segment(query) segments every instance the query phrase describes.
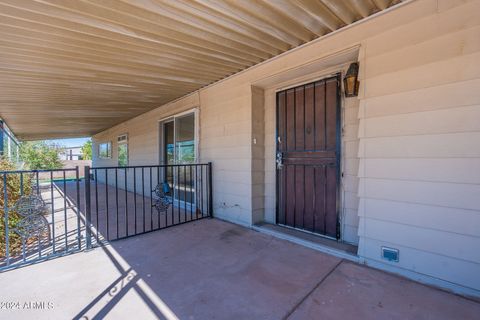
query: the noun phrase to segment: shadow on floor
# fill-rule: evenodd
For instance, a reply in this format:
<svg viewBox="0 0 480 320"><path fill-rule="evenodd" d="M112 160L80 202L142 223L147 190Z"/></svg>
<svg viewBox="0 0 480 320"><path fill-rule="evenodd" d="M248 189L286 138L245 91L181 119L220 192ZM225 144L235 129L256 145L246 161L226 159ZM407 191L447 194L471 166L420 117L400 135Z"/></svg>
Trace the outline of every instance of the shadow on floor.
<svg viewBox="0 0 480 320"><path fill-rule="evenodd" d="M152 318L181 319L423 319L476 319L480 311L480 304L400 277L342 260L234 225L216 220L204 220L174 228L115 242L103 249L122 275L77 314L77 320L85 316L91 319L110 317L122 317L121 311L128 307L132 312L150 314ZM126 297L130 291L134 291L142 303L134 303Z"/></svg>
<svg viewBox="0 0 480 320"><path fill-rule="evenodd" d="M389 274L331 256L236 225L214 219L203 219L174 227L112 242L106 246L2 274L2 287L12 300L29 301L41 299L54 302L55 308L49 311L22 310L5 313L5 319L50 319L54 318L95 319L320 319L478 319L480 304L470 300ZM0 319L4 315L0 309Z"/></svg>

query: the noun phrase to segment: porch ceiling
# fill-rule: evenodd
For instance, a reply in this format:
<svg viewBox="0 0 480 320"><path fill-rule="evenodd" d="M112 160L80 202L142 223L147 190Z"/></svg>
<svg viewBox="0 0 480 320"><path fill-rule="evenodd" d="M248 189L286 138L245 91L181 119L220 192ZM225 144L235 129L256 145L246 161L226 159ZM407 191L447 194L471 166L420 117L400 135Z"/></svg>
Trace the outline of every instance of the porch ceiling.
<svg viewBox="0 0 480 320"><path fill-rule="evenodd" d="M36 139L91 135L161 105L353 22L396 3L401 0L274 0L225 0L102 0L1 0L0 8L0 115L20 139Z"/></svg>

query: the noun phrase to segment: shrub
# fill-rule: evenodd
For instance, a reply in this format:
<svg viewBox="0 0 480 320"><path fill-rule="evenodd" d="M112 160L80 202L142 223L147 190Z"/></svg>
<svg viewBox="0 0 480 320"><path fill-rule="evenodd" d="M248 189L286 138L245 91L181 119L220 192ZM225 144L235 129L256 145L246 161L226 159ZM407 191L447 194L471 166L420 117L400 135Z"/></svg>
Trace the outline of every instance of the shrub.
<svg viewBox="0 0 480 320"><path fill-rule="evenodd" d="M19 174L6 174L7 198L7 204L8 208L12 208L21 196L21 178ZM10 255L13 256L21 252L22 240L20 236L10 230L17 225L20 220L20 216L13 210L8 212L9 218L8 217L9 235L9 247ZM6 252L5 229L5 191L4 187L5 183L5 175L1 173L0 178L0 254L0 258L5 257ZM17 169L14 164L6 159L0 158L0 171L9 171ZM32 183L31 185L32 178L26 174L23 177L23 188L26 195L31 194L32 190Z"/></svg>

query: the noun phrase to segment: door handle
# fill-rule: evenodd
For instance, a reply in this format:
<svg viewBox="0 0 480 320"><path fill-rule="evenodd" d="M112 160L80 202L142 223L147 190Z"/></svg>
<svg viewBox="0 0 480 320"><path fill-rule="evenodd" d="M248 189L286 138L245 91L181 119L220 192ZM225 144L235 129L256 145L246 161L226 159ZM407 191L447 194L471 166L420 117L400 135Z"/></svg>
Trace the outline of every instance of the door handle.
<svg viewBox="0 0 480 320"><path fill-rule="evenodd" d="M277 152L276 159L277 169L279 170L283 168L283 153L281 152Z"/></svg>

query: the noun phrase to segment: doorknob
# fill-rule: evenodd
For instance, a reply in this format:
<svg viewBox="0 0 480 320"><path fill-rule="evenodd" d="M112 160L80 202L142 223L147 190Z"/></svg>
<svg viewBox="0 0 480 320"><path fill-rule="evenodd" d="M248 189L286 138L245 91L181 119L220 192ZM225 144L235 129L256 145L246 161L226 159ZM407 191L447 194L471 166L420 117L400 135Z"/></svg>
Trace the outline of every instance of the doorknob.
<svg viewBox="0 0 480 320"><path fill-rule="evenodd" d="M283 168L283 153L281 152L277 152L276 158L277 168L279 170Z"/></svg>

